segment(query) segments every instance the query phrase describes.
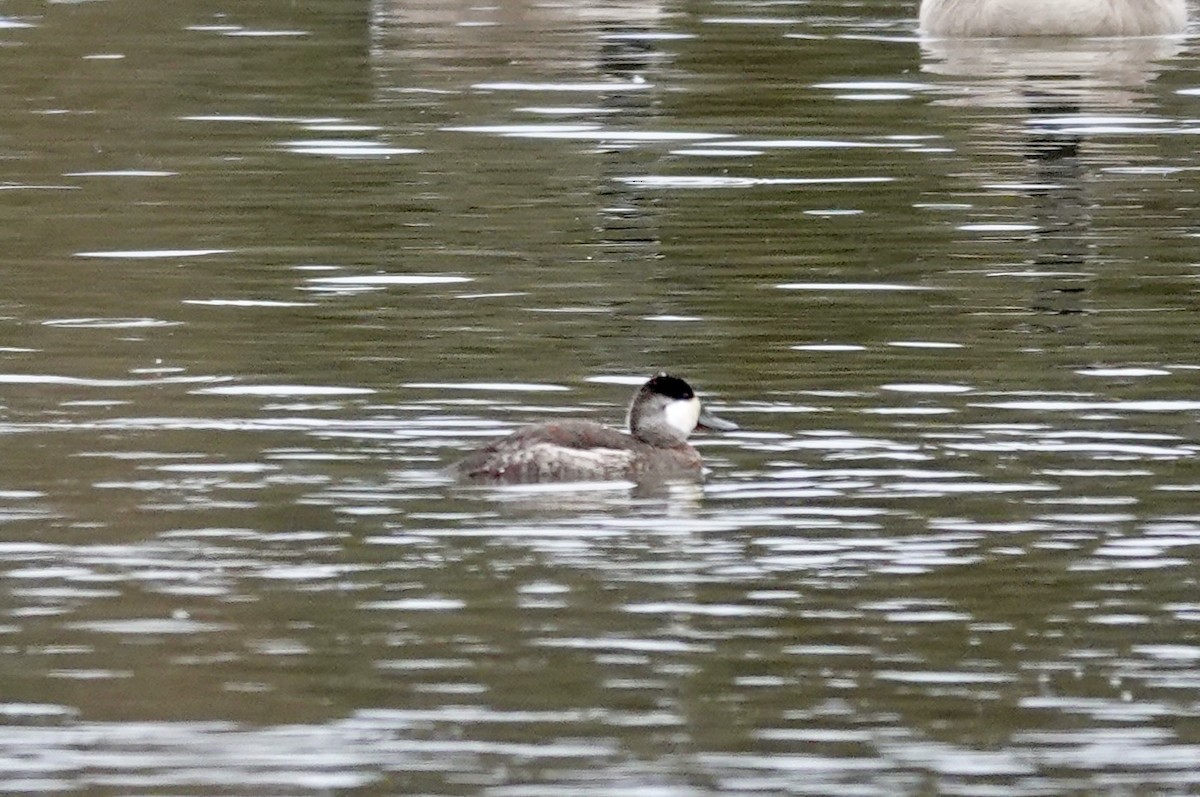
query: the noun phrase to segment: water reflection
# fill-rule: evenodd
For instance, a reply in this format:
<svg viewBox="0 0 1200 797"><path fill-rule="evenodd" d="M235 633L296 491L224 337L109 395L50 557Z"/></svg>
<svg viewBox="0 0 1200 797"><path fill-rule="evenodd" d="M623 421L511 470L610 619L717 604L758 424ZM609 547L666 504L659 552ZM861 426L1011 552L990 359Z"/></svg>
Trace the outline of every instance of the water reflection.
<svg viewBox="0 0 1200 797"><path fill-rule="evenodd" d="M1088 312L1088 288L1098 277L1097 254L1103 252L1109 233L1094 224L1092 209L1105 198L1093 195L1104 186L1096 178L1102 166L1123 163L1126 156L1110 143L1103 148L1089 146L1098 136L1131 135L1124 151L1133 150L1143 135L1156 133L1163 120L1138 111L1151 103L1150 83L1183 51L1184 39L1175 35L1110 39L996 39L986 40L922 39L922 71L939 77L938 90L946 95L934 104L968 110L962 144L980 157L1019 156L1021 163L1011 164L1016 173L972 174L973 188L995 195L1024 197L1027 210L1022 221L993 226L976 222L958 226L966 232L1023 232L1029 253L1028 264L1008 275L1028 281L1035 290L1028 307L1036 314L1061 317L1045 323L1049 329L1063 330L1066 316ZM1026 115L997 117L995 109L1014 109Z"/></svg>
<svg viewBox="0 0 1200 797"><path fill-rule="evenodd" d="M7 246L0 314L0 781L7 792L390 794L1185 794L1200 790L1195 563L1200 532L1194 298L1194 56L1177 41L1083 43L1068 57L974 42L968 52L914 39L911 2L375 4L260 2L215 15L169 0L124 15L115 3L53 3L0 20ZM620 417L628 379L686 366L744 423L742 433L697 440L712 471L705 483L474 489L448 483L439 470L484 439L546 416Z"/></svg>

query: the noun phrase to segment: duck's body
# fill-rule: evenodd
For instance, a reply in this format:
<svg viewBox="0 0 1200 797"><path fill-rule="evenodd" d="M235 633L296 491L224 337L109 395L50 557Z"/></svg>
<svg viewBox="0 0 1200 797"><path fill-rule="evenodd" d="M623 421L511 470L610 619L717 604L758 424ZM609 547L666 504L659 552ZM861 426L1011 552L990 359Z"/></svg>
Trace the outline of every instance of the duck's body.
<svg viewBox="0 0 1200 797"><path fill-rule="evenodd" d="M468 481L488 483L521 483L624 479L634 481L701 475L703 462L699 452L687 442L687 436L699 426L714 429L731 429L737 426L703 412L691 387L682 380L662 373L646 382L637 392L629 408L629 434L589 420L565 420L527 426L480 449L452 466L453 475Z"/></svg>
<svg viewBox="0 0 1200 797"><path fill-rule="evenodd" d="M943 37L1100 36L1145 36L1178 33L1185 29L1188 17L1186 0L922 0L919 13L920 30L924 35Z"/></svg>
<svg viewBox="0 0 1200 797"><path fill-rule="evenodd" d="M654 446L615 429L588 420L566 420L528 426L491 443L460 461L455 467L459 476L469 480L516 483L626 479L637 481L652 473L665 475L698 472L702 466L701 456L695 448L685 443L671 447Z"/></svg>

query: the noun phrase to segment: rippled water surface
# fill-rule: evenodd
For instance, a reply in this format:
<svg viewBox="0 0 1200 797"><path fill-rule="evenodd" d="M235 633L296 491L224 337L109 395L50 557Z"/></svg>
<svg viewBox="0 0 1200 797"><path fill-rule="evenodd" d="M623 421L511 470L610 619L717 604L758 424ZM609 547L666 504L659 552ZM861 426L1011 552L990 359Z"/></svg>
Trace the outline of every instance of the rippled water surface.
<svg viewBox="0 0 1200 797"><path fill-rule="evenodd" d="M0 256L0 792L119 795L919 795L1179 795L1200 793L1200 420L1196 170L1200 101L1194 40L922 42L914 34L915 3L889 0L495 3L380 0L217 4L15 1L0 8L0 213L5 245ZM533 419L578 415L619 424L632 386L662 368L686 377L741 431L697 439L711 471L703 483L466 488L447 482L439 470L480 442Z"/></svg>

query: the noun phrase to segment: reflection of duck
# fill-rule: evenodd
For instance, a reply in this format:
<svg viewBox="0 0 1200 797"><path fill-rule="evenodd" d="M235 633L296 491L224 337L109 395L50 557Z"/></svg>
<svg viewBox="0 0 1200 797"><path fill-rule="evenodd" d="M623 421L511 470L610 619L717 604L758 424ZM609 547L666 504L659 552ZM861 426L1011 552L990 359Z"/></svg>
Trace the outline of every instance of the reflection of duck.
<svg viewBox="0 0 1200 797"><path fill-rule="evenodd" d="M935 36L958 37L1020 36L1148 36L1182 32L1187 23L1186 0L922 0L919 13L920 28L923 33Z"/></svg>
<svg viewBox="0 0 1200 797"><path fill-rule="evenodd" d="M1051 47L1047 41L1033 37L1016 37L981 39L958 38L922 38L922 71L955 79L954 96L938 101L959 105L1024 108L1030 105L1031 93L1057 105L1067 101L1091 112L1128 108L1144 99L1144 88L1184 49L1185 39L1173 36L1151 36L1147 37L1055 39Z"/></svg>
<svg viewBox="0 0 1200 797"><path fill-rule="evenodd" d="M701 474L702 458L686 439L697 428L716 430L737 429L736 425L703 411L698 397L686 381L661 373L645 383L634 396L628 412L629 434L587 420L569 420L531 425L491 443L452 466L453 474L468 481L516 483L621 479L640 480Z"/></svg>
<svg viewBox="0 0 1200 797"><path fill-rule="evenodd" d="M1037 313L1059 316L1051 328L1059 332L1065 327L1062 317L1085 314L1089 290L1101 265L1096 256L1108 243L1107 229L1093 226L1095 211L1119 202L1120 180L1094 180L1097 171L1107 166L1128 166L1133 146L1145 146L1142 136L1106 140L1101 148L1089 146L1096 120L1113 115L1143 116L1155 101L1154 80L1184 48L1187 40L1179 36L1158 36L1045 38L1014 36L981 39L926 36L921 40L923 73L938 76L939 93L932 104L955 109L946 131L972 165L956 170L972 183L967 191L975 198L980 190L1024 197L1026 215L1015 219L1022 228L1009 242L1023 250L1036 278L1029 307ZM955 7L955 0L923 0L923 30L928 32L926 16ZM982 203L980 221L995 221L996 206ZM1134 0L1104 0L1105 7L1119 8ZM1004 0L974 0L978 7L999 5ZM1090 0L1072 0L1061 5L1080 8ZM1137 0L1147 8L1163 4L1161 0Z"/></svg>

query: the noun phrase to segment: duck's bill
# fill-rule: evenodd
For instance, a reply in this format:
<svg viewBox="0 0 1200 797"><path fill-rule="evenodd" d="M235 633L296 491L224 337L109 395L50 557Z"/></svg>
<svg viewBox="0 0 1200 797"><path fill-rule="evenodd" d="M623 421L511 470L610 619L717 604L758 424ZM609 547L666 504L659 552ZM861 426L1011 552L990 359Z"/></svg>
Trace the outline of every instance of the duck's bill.
<svg viewBox="0 0 1200 797"><path fill-rule="evenodd" d="M706 410L702 410L696 426L700 428L712 431L730 431L739 429L739 426L733 422L714 415Z"/></svg>

